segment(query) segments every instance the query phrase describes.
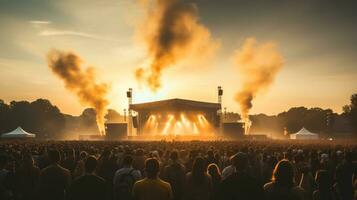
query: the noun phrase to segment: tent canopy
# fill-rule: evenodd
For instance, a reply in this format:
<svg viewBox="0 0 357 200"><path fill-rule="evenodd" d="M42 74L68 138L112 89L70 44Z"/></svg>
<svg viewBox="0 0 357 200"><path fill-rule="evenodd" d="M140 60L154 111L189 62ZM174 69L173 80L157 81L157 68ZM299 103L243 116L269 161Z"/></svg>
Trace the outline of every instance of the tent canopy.
<svg viewBox="0 0 357 200"><path fill-rule="evenodd" d="M290 139L318 139L318 134L313 133L309 131L303 127L302 128L302 129L296 133L290 135Z"/></svg>
<svg viewBox="0 0 357 200"><path fill-rule="evenodd" d="M14 130L8 133L3 134L2 133L1 138L35 138L36 136L35 134L29 133L25 131L20 127L19 127Z"/></svg>

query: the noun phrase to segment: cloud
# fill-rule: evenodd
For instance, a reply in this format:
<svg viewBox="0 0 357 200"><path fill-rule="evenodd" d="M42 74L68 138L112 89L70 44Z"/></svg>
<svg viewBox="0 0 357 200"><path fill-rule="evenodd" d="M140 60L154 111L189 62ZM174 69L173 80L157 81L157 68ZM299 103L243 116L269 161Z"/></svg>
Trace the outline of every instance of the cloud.
<svg viewBox="0 0 357 200"><path fill-rule="evenodd" d="M110 38L104 37L93 34L88 33L84 32L73 31L69 30L58 30L52 29L54 30L44 30L40 31L38 35L43 36L75 36L87 38L99 40L110 41L114 41L118 42L120 41L112 38Z"/></svg>
<svg viewBox="0 0 357 200"><path fill-rule="evenodd" d="M29 21L29 23L34 24L41 25L45 25L53 23L50 21L35 20L30 20L32 21Z"/></svg>
<svg viewBox="0 0 357 200"><path fill-rule="evenodd" d="M33 20L32 20L28 22L33 25L35 27L41 30L40 31L38 34L40 36L74 36L92 39L98 40L111 41L120 41L115 39L112 38L104 37L89 33L78 31L67 30L55 29L43 29L49 27L46 25L49 25L53 23L51 21Z"/></svg>

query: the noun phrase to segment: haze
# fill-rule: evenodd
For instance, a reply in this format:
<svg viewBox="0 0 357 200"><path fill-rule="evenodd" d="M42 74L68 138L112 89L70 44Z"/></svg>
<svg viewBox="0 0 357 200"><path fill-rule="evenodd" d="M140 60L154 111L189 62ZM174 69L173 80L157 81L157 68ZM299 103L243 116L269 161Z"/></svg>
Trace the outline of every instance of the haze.
<svg viewBox="0 0 357 200"><path fill-rule="evenodd" d="M48 67L46 59L47 53L53 48L73 51L81 55L87 65L94 66L99 80L111 84L111 89L107 98L111 101L109 107L121 111L128 106L125 91L131 86L134 90L134 103L170 98L183 98L214 102L217 101L216 92L217 86L221 85L224 89L223 104L230 111L239 112L239 106L233 98L240 87L242 77L237 72L237 68L232 60L234 50L240 47L246 38L253 37L262 42L274 41L284 59L284 66L276 76L274 81L267 91L258 94L250 114L259 113L275 114L295 106L331 108L336 112L341 112L342 106L348 103L350 95L356 91L357 79L357 12L357 2L352 0L341 1L323 0L312 1L252 0L248 1L228 0L209 0L187 1L197 3L199 22L209 29L212 38L219 41L220 47L215 54L204 59L186 59L165 70L162 77L162 87L154 94L147 87L139 85L135 78L134 71L144 63L146 54L145 47L136 38L137 25L145 14L138 3L132 0L103 1L75 0L49 1L41 0L5 0L0 2L0 25L1 29L0 40L0 98L6 101L19 100L33 100L41 97L48 99L60 108L64 113L79 114L83 109L74 95L65 89L62 82L52 74Z"/></svg>

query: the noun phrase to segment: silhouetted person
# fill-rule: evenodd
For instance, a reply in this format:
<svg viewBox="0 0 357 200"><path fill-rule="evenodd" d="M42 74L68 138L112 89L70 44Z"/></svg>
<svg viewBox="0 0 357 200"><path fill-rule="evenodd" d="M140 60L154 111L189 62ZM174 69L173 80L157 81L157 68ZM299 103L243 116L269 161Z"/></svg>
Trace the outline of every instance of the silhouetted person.
<svg viewBox="0 0 357 200"><path fill-rule="evenodd" d="M74 149L70 149L65 152L65 157L63 161L62 162L61 166L62 166L67 169L71 172L71 175L75 174L74 173L74 171L76 167L76 162L75 158L76 160Z"/></svg>
<svg viewBox="0 0 357 200"><path fill-rule="evenodd" d="M248 158L245 153L239 152L233 158L235 166L236 172L229 176L223 181L219 187L219 192L218 190L217 198L223 200L242 200L263 199L264 195L262 187L258 180L251 176L248 172Z"/></svg>
<svg viewBox="0 0 357 200"><path fill-rule="evenodd" d="M39 184L39 198L45 200L51 199L52 200L60 200L64 199L66 190L68 189L70 182L71 178L70 171L60 166L59 163L61 159L59 151L55 150L49 150L48 153L48 157L50 164L48 167L44 168L41 172Z"/></svg>
<svg viewBox="0 0 357 200"><path fill-rule="evenodd" d="M214 163L212 163L208 165L207 169L207 173L211 176L212 180L213 190L213 195L214 197L217 196L218 190L218 188L220 184L222 179L221 176L220 170L218 166Z"/></svg>
<svg viewBox="0 0 357 200"><path fill-rule="evenodd" d="M297 186L294 185L294 172L293 168L291 164L288 160L283 160L279 161L275 168L273 172L272 182L270 182L264 185L265 195L267 200L287 200L285 199L294 200L302 200L304 197L304 191L301 187Z"/></svg>
<svg viewBox="0 0 357 200"><path fill-rule="evenodd" d="M70 187L68 194L68 199L71 200L103 200L108 199L105 181L104 179L96 175L95 172L97 165L97 159L93 156L89 156L85 161L85 174L82 176L75 179Z"/></svg>
<svg viewBox="0 0 357 200"><path fill-rule="evenodd" d="M335 194L332 189L331 178L329 174L326 170L320 170L316 172L316 175L315 179L317 186L317 190L314 191L312 197L313 200L336 200L336 198Z"/></svg>
<svg viewBox="0 0 357 200"><path fill-rule="evenodd" d="M206 200L212 198L212 181L211 176L207 174L206 165L206 160L201 157L197 157L194 162L192 167L192 171L188 173L187 172L186 178L184 195L184 199L187 200Z"/></svg>
<svg viewBox="0 0 357 200"><path fill-rule="evenodd" d="M9 172L6 168L8 161L8 159L6 155L0 154L0 199L4 199L5 200L10 199L11 195L12 197L11 191L7 188L6 184L6 180L9 173Z"/></svg>
<svg viewBox="0 0 357 200"><path fill-rule="evenodd" d="M73 177L76 178L81 176L84 175L85 171L84 167L85 163L85 159L87 158L88 154L86 151L82 151L79 156L79 160L77 161L75 169L73 173Z"/></svg>
<svg viewBox="0 0 357 200"><path fill-rule="evenodd" d="M116 171L114 178L114 184L113 182L114 188L114 195L115 199L125 200L130 199L131 199L132 193L132 188L135 182L141 179L141 172L138 170L134 169L132 165L133 161L133 160L132 156L128 155L126 155L123 160L123 167L120 169Z"/></svg>
<svg viewBox="0 0 357 200"><path fill-rule="evenodd" d="M170 163L164 168L163 179L164 180L170 183L173 192L173 196L174 200L180 200L182 197L184 188L185 180L185 169L183 165L178 162L178 153L177 151L173 151L170 155Z"/></svg>
<svg viewBox="0 0 357 200"><path fill-rule="evenodd" d="M352 161L352 153L350 152L346 152L345 154L345 158L342 163L337 166L336 171L336 182L334 186L334 190L335 190L339 199L347 200L351 200L353 197L353 187L352 183L353 179L354 169Z"/></svg>
<svg viewBox="0 0 357 200"><path fill-rule="evenodd" d="M236 163L236 156L231 156L229 160L230 161L230 165L229 165L222 170L222 180L226 179L228 177L236 172L236 167L235 169Z"/></svg>
<svg viewBox="0 0 357 200"><path fill-rule="evenodd" d="M161 180L158 176L158 174L160 170L160 166L158 160L155 158L150 158L146 160L145 165L145 171L147 176L145 179L138 181L134 184L133 191L133 199L136 200L171 200L173 199L172 192L170 184L166 182Z"/></svg>
<svg viewBox="0 0 357 200"><path fill-rule="evenodd" d="M40 169L36 166L34 164L33 157L29 154L25 154L23 157L22 161L22 165L16 170L16 174L18 185L17 183L18 190L20 195L23 200L36 198L35 197L35 187L37 186L40 174Z"/></svg>
<svg viewBox="0 0 357 200"><path fill-rule="evenodd" d="M117 166L116 167L116 162L113 157L112 154L111 150L109 148L105 148L100 156L98 160L97 174L101 177L105 179L111 185L113 181L114 174L116 170Z"/></svg>
<svg viewBox="0 0 357 200"><path fill-rule="evenodd" d="M139 170L141 173L142 174L144 173L145 169L145 164L146 156L145 158L143 149L137 149L133 158L133 166L134 168Z"/></svg>

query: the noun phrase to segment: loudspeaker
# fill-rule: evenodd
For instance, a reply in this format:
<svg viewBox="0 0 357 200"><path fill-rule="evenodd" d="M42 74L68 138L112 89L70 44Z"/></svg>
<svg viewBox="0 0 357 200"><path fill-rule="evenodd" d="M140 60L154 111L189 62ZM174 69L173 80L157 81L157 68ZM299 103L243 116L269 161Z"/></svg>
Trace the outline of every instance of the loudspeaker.
<svg viewBox="0 0 357 200"><path fill-rule="evenodd" d="M138 128L138 120L137 116L133 116L132 118L133 126L134 128Z"/></svg>
<svg viewBox="0 0 357 200"><path fill-rule="evenodd" d="M127 135L127 123L107 123L105 124L106 134L106 139L109 140L115 140L126 139Z"/></svg>
<svg viewBox="0 0 357 200"><path fill-rule="evenodd" d="M131 98L132 97L132 93L129 91L127 91L127 98Z"/></svg>
<svg viewBox="0 0 357 200"><path fill-rule="evenodd" d="M223 132L223 134L229 138L234 139L236 139L243 138L244 134L244 128L243 123L231 122L227 122L222 124Z"/></svg>

